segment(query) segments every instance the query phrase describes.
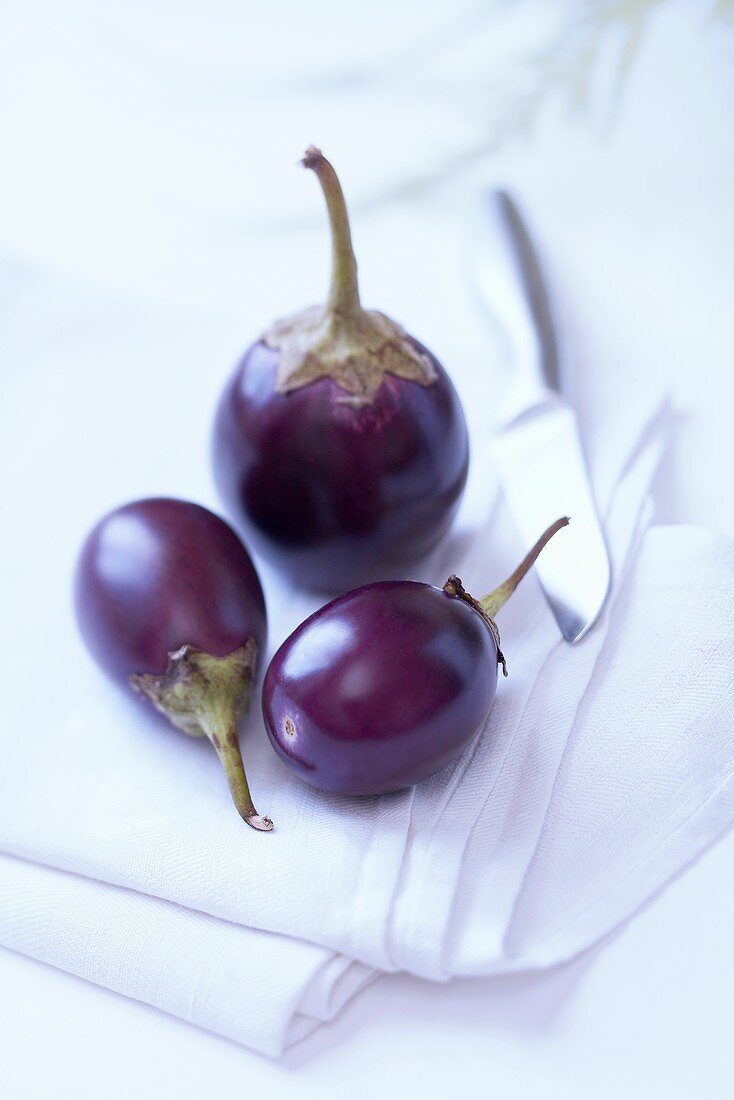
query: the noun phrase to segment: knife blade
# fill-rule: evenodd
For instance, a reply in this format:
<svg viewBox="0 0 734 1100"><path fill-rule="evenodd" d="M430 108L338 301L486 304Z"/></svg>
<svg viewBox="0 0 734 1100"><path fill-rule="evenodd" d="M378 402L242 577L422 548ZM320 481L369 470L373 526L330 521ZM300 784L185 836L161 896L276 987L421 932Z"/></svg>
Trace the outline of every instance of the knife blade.
<svg viewBox="0 0 734 1100"><path fill-rule="evenodd" d="M572 524L548 544L535 566L545 595L566 642L578 642L598 618L611 585L609 557L590 484L575 411L562 392L557 343L546 289L537 255L516 204L505 191L491 191L485 196L477 236L476 284L482 301L509 336L514 369L492 447L504 496L524 545L531 545L547 526L561 515L569 516Z"/></svg>

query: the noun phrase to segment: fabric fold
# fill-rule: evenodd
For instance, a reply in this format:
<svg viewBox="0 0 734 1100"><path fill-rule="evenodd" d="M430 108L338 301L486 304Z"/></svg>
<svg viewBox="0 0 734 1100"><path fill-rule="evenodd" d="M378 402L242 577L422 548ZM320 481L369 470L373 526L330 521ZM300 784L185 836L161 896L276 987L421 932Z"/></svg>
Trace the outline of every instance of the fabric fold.
<svg viewBox="0 0 734 1100"><path fill-rule="evenodd" d="M375 977L371 969L331 951L287 937L250 930L135 892L0 854L0 944L159 1009L272 1056L336 1015L348 999Z"/></svg>
<svg viewBox="0 0 734 1100"><path fill-rule="evenodd" d="M104 680L81 647L68 605L68 580L81 535L95 512L111 502L113 470L89 468L90 430L76 444L74 409L62 423L50 407L41 426L68 495L51 493L44 468L27 491L33 460L21 410L33 398L28 380L18 375L3 442L14 455L1 469L25 539L0 546L2 572L14 579L6 610L17 629L3 660L8 682L0 781L0 942L274 1056L338 1010L378 972L401 969L436 980L551 965L582 950L629 916L732 821L732 579L734 550L729 542L688 528L650 528L649 491L668 427L668 410L645 416L646 402L616 418L625 428L593 449L591 467L613 561L613 597L597 627L575 648L562 645L535 578L529 575L502 613L500 625L511 677L501 684L487 727L457 763L411 791L362 801L316 792L300 783L271 752L256 707L242 727L242 743L259 810L273 817L277 830L265 838L245 829L230 805L221 771L211 748L167 729ZM470 591L487 590L509 573L523 553L492 479L486 402L472 412L474 456L465 500L452 533L421 568L420 578L439 584L458 570ZM93 339L80 367L78 329L72 325L65 345L58 336L36 350L49 378L86 393L102 352ZM259 561L268 598L271 651L320 601L290 586ZM195 355L176 380L182 410L201 407L200 365ZM153 408L164 407L170 390L164 374L140 370L135 381ZM126 311L118 332L127 370L145 359L146 337L135 353L137 328ZM119 484L150 487L149 455L134 455L123 440L119 459L139 463ZM204 483L193 480L186 492L217 509ZM79 326L88 315L72 295L66 305ZM107 350L113 318L98 333ZM39 290L38 315L50 305Z"/></svg>

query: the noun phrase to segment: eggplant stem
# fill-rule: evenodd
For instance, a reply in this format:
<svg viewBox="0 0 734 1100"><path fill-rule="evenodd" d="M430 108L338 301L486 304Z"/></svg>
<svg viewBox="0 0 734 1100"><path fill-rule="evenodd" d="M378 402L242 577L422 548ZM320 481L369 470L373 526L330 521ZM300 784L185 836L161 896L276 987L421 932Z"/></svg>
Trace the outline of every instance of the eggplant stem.
<svg viewBox="0 0 734 1100"><path fill-rule="evenodd" d="M502 666L504 677L508 675L505 657L500 647L501 641L499 629L493 617L486 612L480 601L476 600L464 587L460 578L453 573L447 580L443 587L443 591L452 598L459 599L466 603L476 611L484 621L491 632L495 645L498 664Z"/></svg>
<svg viewBox="0 0 734 1100"><path fill-rule="evenodd" d="M258 815L252 800L242 758L237 730L237 719L247 711L257 660L257 646L254 639L247 639L244 644L223 657L216 657L187 644L168 654L168 663L164 674L136 674L129 678L133 689L143 695L177 728L194 737L208 737L216 751L225 772L235 807L245 822L257 831L270 831L273 827L272 819Z"/></svg>
<svg viewBox="0 0 734 1100"><path fill-rule="evenodd" d="M548 527L512 574L505 581L486 596L478 601L485 614L493 619L505 604L520 582L532 567L543 549L554 535L571 521L568 517L561 517Z"/></svg>
<svg viewBox="0 0 734 1100"><path fill-rule="evenodd" d="M460 578L453 573L443 586L444 593L452 598L459 599L466 603L482 617L490 631L494 640L498 664L502 667L503 675L508 676L506 660L500 647L501 641L499 629L495 620L496 614L504 605L532 566L547 543L559 530L570 522L568 517L562 517L549 527L538 540L517 568L506 581L487 596L480 600L475 599L464 587Z"/></svg>
<svg viewBox="0 0 734 1100"><path fill-rule="evenodd" d="M301 162L304 167L314 171L318 178L325 197L332 238L332 266L330 288L324 314L335 319L353 317L361 311L357 274L357 265L352 244L349 220L344 195L337 175L332 165L315 146L309 146Z"/></svg>
<svg viewBox="0 0 734 1100"><path fill-rule="evenodd" d="M313 307L275 322L261 337L262 343L278 353L275 386L276 392L285 395L326 377L344 392L335 401L359 409L373 402L386 374L428 387L438 380L438 368L432 356L406 333L397 323L378 311L363 309L360 301L356 264L344 194L333 167L318 149L310 146L301 163L316 174L325 197L331 232L332 252L331 282L326 304Z"/></svg>
<svg viewBox="0 0 734 1100"><path fill-rule="evenodd" d="M268 817L264 817L258 814L253 803L245 771L239 743L236 725L233 719L221 732L207 729L207 736L214 746L225 773L233 802L242 819L253 828L259 831L272 831L274 822Z"/></svg>

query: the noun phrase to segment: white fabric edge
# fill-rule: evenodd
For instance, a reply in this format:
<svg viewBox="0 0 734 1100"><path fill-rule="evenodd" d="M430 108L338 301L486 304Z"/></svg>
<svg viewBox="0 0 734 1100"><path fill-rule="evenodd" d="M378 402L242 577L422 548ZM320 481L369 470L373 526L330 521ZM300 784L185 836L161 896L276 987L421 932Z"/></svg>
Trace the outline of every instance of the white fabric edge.
<svg viewBox="0 0 734 1100"><path fill-rule="evenodd" d="M160 1010L274 1058L338 1013L350 998L377 977L379 972L336 952L297 939L240 926L160 899L0 853L0 945ZM260 995L267 985L268 996Z"/></svg>

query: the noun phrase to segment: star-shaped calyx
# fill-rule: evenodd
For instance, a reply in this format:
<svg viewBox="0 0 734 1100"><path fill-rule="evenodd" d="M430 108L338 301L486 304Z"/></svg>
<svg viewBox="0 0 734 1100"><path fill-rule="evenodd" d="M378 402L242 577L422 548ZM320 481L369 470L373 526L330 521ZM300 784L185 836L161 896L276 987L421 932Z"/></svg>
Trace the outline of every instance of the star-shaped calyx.
<svg viewBox="0 0 734 1100"><path fill-rule="evenodd" d="M287 394L321 378L329 378L344 391L343 403L360 406L372 403L386 373L427 386L436 381L437 373L433 361L399 325L380 312L362 309L359 296L356 265L344 195L333 167L317 148L310 147L301 163L316 173L325 195L332 236L332 272L329 296L324 306L313 307L293 316L276 322L262 337L263 343L279 352L276 380L277 393Z"/></svg>

